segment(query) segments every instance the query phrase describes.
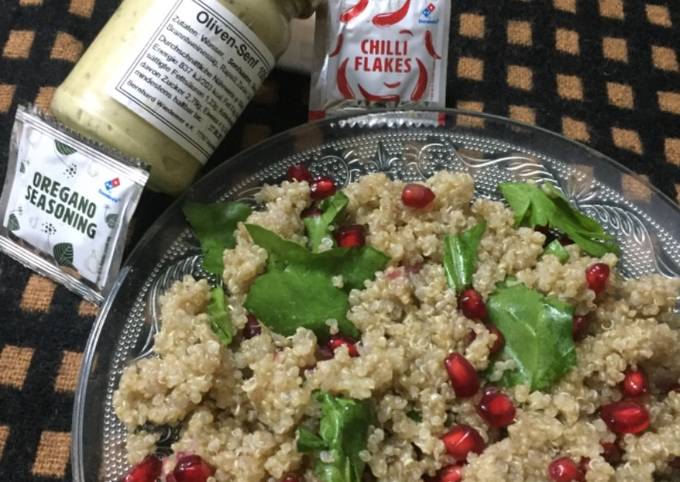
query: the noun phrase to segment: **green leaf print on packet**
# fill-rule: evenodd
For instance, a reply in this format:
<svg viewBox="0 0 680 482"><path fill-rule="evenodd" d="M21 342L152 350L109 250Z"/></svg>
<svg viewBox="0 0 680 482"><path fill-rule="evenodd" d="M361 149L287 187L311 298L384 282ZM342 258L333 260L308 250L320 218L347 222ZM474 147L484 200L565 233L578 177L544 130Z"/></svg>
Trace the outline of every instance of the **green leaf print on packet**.
<svg viewBox="0 0 680 482"><path fill-rule="evenodd" d="M501 383L507 386L526 384L533 390L547 390L576 365L577 361L572 332L573 307L554 297L549 297L518 282L499 284L495 292L488 297L487 306L490 321L500 330L505 339L505 345L499 357L513 359L517 365L517 369L505 372Z"/></svg>
<svg viewBox="0 0 680 482"><path fill-rule="evenodd" d="M21 229L19 221L16 215L15 214L11 214L8 218L8 223L7 227L11 232L17 231Z"/></svg>
<svg viewBox="0 0 680 482"><path fill-rule="evenodd" d="M118 223L119 215L117 214L108 214L105 219L105 221L107 225L110 229L114 229L117 223Z"/></svg>
<svg viewBox="0 0 680 482"><path fill-rule="evenodd" d="M245 221L253 211L248 205L239 202L211 203L207 204L188 202L183 207L184 214L201 244L204 258L203 262L205 270L221 278L224 270L223 255L225 250L233 248L235 244L234 232L239 222Z"/></svg>
<svg viewBox="0 0 680 482"><path fill-rule="evenodd" d="M61 142L57 140L55 140L55 145L56 151L60 154L65 156L69 156L76 153L78 151L77 150L68 145Z"/></svg>
<svg viewBox="0 0 680 482"><path fill-rule="evenodd" d="M58 243L53 248L53 255L57 263L61 266L69 267L73 266L74 258L74 251L72 243Z"/></svg>
<svg viewBox="0 0 680 482"><path fill-rule="evenodd" d="M326 392L317 392L316 399L321 403L321 417L319 423L319 435L314 434L304 427L298 428L297 441L298 452L314 454L314 475L323 482L361 482L365 468L365 463L359 456L360 452L366 450L369 426L376 424L374 408L369 400L357 400L334 396ZM326 456L322 457L320 452L326 452Z"/></svg>

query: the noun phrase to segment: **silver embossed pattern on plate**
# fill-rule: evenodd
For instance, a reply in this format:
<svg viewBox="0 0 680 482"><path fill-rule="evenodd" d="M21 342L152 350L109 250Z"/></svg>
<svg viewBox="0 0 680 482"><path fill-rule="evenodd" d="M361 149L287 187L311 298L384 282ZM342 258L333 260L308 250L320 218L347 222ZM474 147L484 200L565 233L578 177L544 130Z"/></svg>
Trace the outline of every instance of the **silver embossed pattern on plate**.
<svg viewBox="0 0 680 482"><path fill-rule="evenodd" d="M468 172L475 178L477 195L497 199L497 183L513 179L550 182L560 189L577 206L600 221L608 232L616 235L623 252L619 270L626 276L636 277L652 272L671 277L680 277L680 213L675 205L653 188L601 154L542 130L490 116L451 111L441 114L445 127L421 126L419 116L406 113L385 113L318 123L298 128L280 135L226 162L198 183L186 197L202 202L229 199L255 204L254 195L262 184L282 182L288 165L306 163L314 175L328 175L344 186L369 173L382 172L392 178L409 181L422 180L443 169ZM180 199L157 222L141 242L122 271L115 290L103 306L88 343L76 398L73 422L73 474L76 481L118 481L128 468L125 456L125 430L112 411L112 397L123 368L134 359L152 355L151 346L159 325L158 298L173 282L188 273L200 277L206 277L200 266L200 248L182 218ZM175 432L164 426L161 436L169 444Z"/></svg>

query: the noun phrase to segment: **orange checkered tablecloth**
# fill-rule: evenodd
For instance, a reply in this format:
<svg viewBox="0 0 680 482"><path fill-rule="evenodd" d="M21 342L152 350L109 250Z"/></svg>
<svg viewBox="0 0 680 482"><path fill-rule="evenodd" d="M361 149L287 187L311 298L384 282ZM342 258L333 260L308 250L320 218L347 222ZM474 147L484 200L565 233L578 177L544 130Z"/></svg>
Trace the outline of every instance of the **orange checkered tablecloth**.
<svg viewBox="0 0 680 482"><path fill-rule="evenodd" d="M590 145L630 167L672 197L680 200L680 70L677 50L680 45L680 3L660 0L519 0L489 1L455 0L453 6L449 75L448 106L504 115L526 123L539 125ZM71 410L82 352L97 311L95 307L0 255L0 479L9 481L70 479L69 455ZM120 1L113 0L3 0L0 27L0 179L4 178L7 147L16 104L31 102L47 107L55 90ZM306 120L308 81L303 77L276 71L258 94L208 167L248 146ZM146 193L133 220L129 248L170 202L165 196ZM631 176L623 176L620 187L631 197L646 198L650 191Z"/></svg>

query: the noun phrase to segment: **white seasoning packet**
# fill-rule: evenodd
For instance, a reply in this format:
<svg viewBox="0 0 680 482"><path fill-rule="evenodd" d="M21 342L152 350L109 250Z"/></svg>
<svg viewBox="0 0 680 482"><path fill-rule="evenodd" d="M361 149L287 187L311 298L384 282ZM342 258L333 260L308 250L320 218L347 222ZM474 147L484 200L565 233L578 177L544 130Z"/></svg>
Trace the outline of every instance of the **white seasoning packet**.
<svg viewBox="0 0 680 482"><path fill-rule="evenodd" d="M121 265L127 229L149 175L148 171L141 164L119 158L83 140L32 109L20 106L17 112L11 138L7 172L0 202L0 250L29 268L60 283L91 302L101 303L114 282Z"/></svg>

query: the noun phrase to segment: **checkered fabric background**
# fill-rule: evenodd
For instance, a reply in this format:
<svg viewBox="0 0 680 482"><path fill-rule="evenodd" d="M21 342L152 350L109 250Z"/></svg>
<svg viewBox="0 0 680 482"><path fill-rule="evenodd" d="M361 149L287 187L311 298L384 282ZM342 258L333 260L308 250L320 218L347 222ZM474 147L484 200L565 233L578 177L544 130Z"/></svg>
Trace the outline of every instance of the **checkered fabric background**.
<svg viewBox="0 0 680 482"><path fill-rule="evenodd" d="M673 198L680 199L680 69L677 49L680 45L680 2L656 0L518 0L492 1L453 0L448 106L500 114L558 132L589 145L622 162ZM97 311L95 307L0 255L0 479L9 481L70 479L69 454L71 409L82 352ZM55 89L118 4L118 0L3 0L0 22L0 181L5 173L7 144L17 103L32 102L46 108ZM303 77L275 71L209 165L286 128L299 124L306 120L307 82ZM132 245L171 200L161 195L145 194L134 220L128 244ZM623 176L621 188L633 197L646 197L650 193L630 176Z"/></svg>

